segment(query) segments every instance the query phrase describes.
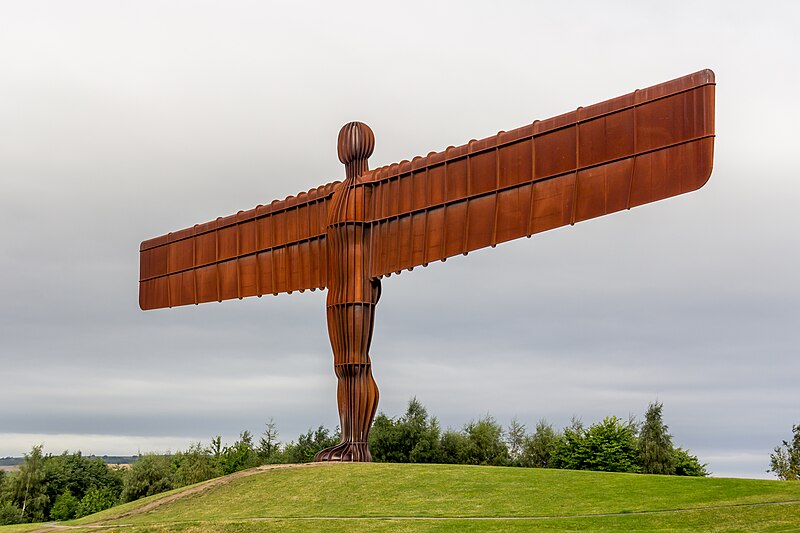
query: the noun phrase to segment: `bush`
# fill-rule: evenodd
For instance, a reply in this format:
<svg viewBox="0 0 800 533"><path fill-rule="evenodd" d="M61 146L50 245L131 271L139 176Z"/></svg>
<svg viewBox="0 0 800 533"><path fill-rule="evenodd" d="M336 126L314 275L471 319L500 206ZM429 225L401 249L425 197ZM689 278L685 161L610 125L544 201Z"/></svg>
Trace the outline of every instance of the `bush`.
<svg viewBox="0 0 800 533"><path fill-rule="evenodd" d="M170 459L164 455L144 454L137 459L131 466L126 475L122 495L122 500L128 502L175 488L170 465Z"/></svg>
<svg viewBox="0 0 800 533"><path fill-rule="evenodd" d="M675 475L686 476L705 477L709 475L709 473L706 469L707 464L701 464L696 456L690 454L689 451L682 448L677 448L675 451Z"/></svg>
<svg viewBox="0 0 800 533"><path fill-rule="evenodd" d="M475 422L471 422L465 426L464 430L469 445L467 449L467 464L482 465L508 465L509 459L508 449L503 439L503 428L489 414Z"/></svg>
<svg viewBox="0 0 800 533"><path fill-rule="evenodd" d="M79 499L75 498L68 490L56 497L55 502L50 511L50 517L51 519L60 521L73 519L77 516L80 505Z"/></svg>
<svg viewBox="0 0 800 533"><path fill-rule="evenodd" d="M422 463L437 462L439 455L439 447L440 431L437 419L429 417L426 409L416 398L412 398L409 402L406 413L396 421L381 413L375 419L370 435L370 449L374 460L378 462L388 462L405 463L409 462Z"/></svg>
<svg viewBox="0 0 800 533"><path fill-rule="evenodd" d="M324 449L335 445L340 442L340 434L338 428L332 435L326 427L320 426L313 432L310 428L307 433L299 436L297 443L292 442L286 445L283 452L283 462L290 463L305 463L312 462L316 453Z"/></svg>
<svg viewBox="0 0 800 533"><path fill-rule="evenodd" d="M562 435L554 430L553 426L548 423L544 420L540 420L537 424L536 429L534 434L525 438L520 459L520 466L528 467L547 468L554 468L554 463L553 456L561 443Z"/></svg>
<svg viewBox="0 0 800 533"><path fill-rule="evenodd" d="M176 486L183 486L192 484L207 480L221 475L221 472L209 450L205 449L198 443L191 444L188 451L176 453L172 459L172 463L174 470L174 479Z"/></svg>
<svg viewBox="0 0 800 533"><path fill-rule="evenodd" d="M77 517L81 517L96 513L112 507L118 503L118 496L112 490L107 487L103 488L91 487L80 501L80 506L78 510Z"/></svg>
<svg viewBox="0 0 800 533"><path fill-rule="evenodd" d="M114 499L117 500L122 491L123 475L121 471L109 468L107 464L99 458L91 458L82 456L81 452L70 453L66 452L58 456L47 456L44 464L46 492L50 502L56 502L57 498L65 493L69 493L78 501L82 500L89 490L93 488L105 490L114 495Z"/></svg>
<svg viewBox="0 0 800 533"><path fill-rule="evenodd" d="M229 447L225 447L222 452L220 459L220 469L222 474L225 475L250 468L260 465L260 459L253 445L252 434L246 430L241 432L239 440Z"/></svg>
<svg viewBox="0 0 800 533"><path fill-rule="evenodd" d="M791 443L784 440L781 446L774 448L774 452L770 455L770 469L767 471L775 473L780 480L796 481L800 480L800 424L792 426L793 436Z"/></svg>
<svg viewBox="0 0 800 533"><path fill-rule="evenodd" d="M470 444L466 436L460 432L448 429L442 436L440 442L440 462L448 464L467 464Z"/></svg>
<svg viewBox="0 0 800 533"><path fill-rule="evenodd" d="M633 421L623 422L615 416L611 416L585 430L580 423L574 421L572 426L564 430L564 438L554 455L554 463L557 467L569 469L621 472L636 472L640 470L637 462L638 456L635 426Z"/></svg>
<svg viewBox="0 0 800 533"><path fill-rule="evenodd" d="M28 522L20 508L11 502L0 502L0 525L8 525L24 523Z"/></svg>

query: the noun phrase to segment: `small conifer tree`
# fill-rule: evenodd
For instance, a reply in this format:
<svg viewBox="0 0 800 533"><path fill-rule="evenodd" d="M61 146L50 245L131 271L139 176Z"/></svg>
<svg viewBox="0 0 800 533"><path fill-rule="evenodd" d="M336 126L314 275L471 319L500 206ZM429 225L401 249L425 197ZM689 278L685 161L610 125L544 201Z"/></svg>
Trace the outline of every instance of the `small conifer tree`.
<svg viewBox="0 0 800 533"><path fill-rule="evenodd" d="M668 431L668 426L664 424L662 416L663 403L655 402L649 404L641 430L638 443L640 464L643 473L671 475L675 473L675 455L672 442L672 438Z"/></svg>

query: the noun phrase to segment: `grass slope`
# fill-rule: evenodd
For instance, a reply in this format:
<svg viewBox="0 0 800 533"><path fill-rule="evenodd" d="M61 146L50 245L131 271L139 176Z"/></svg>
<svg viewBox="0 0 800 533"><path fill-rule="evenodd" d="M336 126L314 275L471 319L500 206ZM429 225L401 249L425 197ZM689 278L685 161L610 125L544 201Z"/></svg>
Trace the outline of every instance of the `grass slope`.
<svg viewBox="0 0 800 533"><path fill-rule="evenodd" d="M81 531L80 525L105 524L109 529L128 532L151 531L343 531L461 531L602 530L800 531L800 483L758 480L676 477L537 469L438 465L333 464L304 468L273 469L193 487L194 492L146 510L141 509L161 496L121 506L69 523ZM14 529L0 528L0 533L36 530L31 527ZM185 489L172 492L180 496Z"/></svg>

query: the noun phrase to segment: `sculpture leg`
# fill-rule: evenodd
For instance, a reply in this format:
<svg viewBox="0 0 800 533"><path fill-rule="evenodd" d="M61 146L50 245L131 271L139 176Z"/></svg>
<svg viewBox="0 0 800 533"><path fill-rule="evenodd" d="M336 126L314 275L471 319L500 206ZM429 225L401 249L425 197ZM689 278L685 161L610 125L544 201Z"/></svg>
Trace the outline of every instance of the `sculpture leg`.
<svg viewBox="0 0 800 533"><path fill-rule="evenodd" d="M334 355L334 369L338 379L337 400L341 426L341 444L321 451L315 457L315 461L344 461L367 462L372 460L368 447L369 432L376 412L379 396L378 389L371 372L371 362L368 354L372 336L375 306L380 293L380 284L377 280L373 284L373 303L364 302L336 304L328 303L328 320L329 334Z"/></svg>

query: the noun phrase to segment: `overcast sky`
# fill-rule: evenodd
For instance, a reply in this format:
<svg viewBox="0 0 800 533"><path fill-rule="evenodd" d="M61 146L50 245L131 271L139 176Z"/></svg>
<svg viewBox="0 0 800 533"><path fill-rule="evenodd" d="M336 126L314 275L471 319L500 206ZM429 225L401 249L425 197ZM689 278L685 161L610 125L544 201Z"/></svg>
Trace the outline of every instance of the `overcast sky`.
<svg viewBox="0 0 800 533"><path fill-rule="evenodd" d="M488 412L505 425L515 416L531 429L541 417L562 428L574 414L588 424L609 415L641 417L650 401L660 400L676 444L692 449L719 476L766 477L770 451L800 422L799 150L800 4L793 2L395 3L390 7L370 3L26 1L0 2L0 456L18 455L43 442L47 451L119 454L180 449L218 434L231 443L243 428L258 434L272 417L285 441L320 423L332 428L338 423L332 357L325 328L324 291L144 312L137 307L139 241L343 178L335 147L340 125L355 119L369 123L377 136L372 168L496 133L710 67L718 80L714 171L708 185L694 193L524 239L384 280L372 352L374 374L381 392L380 410L396 417L414 395L446 426L456 427Z"/></svg>

